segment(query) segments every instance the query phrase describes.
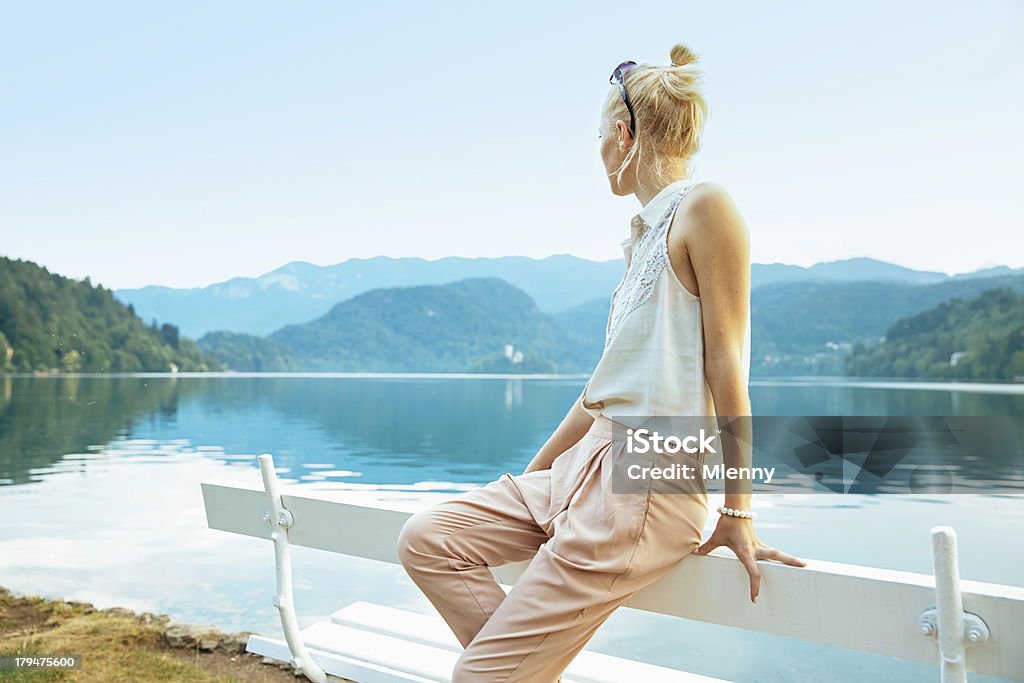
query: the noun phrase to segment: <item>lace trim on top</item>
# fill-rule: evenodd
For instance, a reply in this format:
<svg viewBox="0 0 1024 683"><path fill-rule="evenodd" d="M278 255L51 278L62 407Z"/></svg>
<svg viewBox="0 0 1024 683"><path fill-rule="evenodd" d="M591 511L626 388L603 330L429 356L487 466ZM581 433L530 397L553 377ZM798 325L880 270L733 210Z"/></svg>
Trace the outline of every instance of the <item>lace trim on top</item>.
<svg viewBox="0 0 1024 683"><path fill-rule="evenodd" d="M630 262L622 280L612 294L610 311L606 329L605 349L609 346L626 318L649 299L662 272L668 264L667 235L675 209L692 188L694 184L688 184L679 191L654 226L648 226L633 247Z"/></svg>

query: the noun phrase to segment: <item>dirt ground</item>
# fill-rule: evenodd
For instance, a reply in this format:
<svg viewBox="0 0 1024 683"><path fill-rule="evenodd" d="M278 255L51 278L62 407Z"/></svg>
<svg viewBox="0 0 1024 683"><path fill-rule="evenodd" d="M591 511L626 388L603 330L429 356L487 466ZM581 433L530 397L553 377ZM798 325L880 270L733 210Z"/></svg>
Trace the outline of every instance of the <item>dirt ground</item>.
<svg viewBox="0 0 1024 683"><path fill-rule="evenodd" d="M0 587L0 654L83 654L83 668L79 671L0 671L0 682L78 681L92 683L143 683L173 681L204 683L294 683L307 679L295 675L288 665L263 663L263 657L243 651L248 633L228 634L213 629L177 624L165 615L139 614L120 608L98 610L90 604L47 599L37 596L18 596ZM338 683L346 679L331 678Z"/></svg>

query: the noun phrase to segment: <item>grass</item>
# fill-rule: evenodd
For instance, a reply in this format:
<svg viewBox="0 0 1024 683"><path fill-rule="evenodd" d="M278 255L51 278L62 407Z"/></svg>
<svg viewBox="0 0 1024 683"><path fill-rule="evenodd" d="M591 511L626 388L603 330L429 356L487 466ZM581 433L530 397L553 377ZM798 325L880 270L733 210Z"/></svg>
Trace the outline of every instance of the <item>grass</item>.
<svg viewBox="0 0 1024 683"><path fill-rule="evenodd" d="M282 682L299 680L290 671L262 664L262 658L242 651L200 651L198 647L180 648L171 647L164 636L167 618L135 614L123 609L98 610L86 603L73 603L34 596L16 596L0 587L0 652L7 654L36 655L83 654L83 670L0 671L0 682L45 683L52 681L70 681L116 683L157 683L167 681L190 683Z"/></svg>

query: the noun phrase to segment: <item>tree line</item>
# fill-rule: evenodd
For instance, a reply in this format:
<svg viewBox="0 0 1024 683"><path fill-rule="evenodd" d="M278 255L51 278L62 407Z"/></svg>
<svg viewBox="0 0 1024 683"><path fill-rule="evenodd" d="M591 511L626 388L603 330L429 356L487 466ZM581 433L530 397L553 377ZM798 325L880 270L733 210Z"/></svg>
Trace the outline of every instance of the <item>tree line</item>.
<svg viewBox="0 0 1024 683"><path fill-rule="evenodd" d="M78 280L55 274L32 262L0 257L0 372L151 372L220 370L220 363L203 352L190 340L182 338L174 325L153 320L148 325L136 315L132 308L115 299L111 290L92 284L88 277Z"/></svg>

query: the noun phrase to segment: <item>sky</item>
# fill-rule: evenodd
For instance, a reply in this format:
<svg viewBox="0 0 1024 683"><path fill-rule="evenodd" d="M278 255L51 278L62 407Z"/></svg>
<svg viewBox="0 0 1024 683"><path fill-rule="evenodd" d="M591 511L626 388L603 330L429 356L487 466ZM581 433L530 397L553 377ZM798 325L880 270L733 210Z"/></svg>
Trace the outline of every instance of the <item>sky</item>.
<svg viewBox="0 0 1024 683"><path fill-rule="evenodd" d="M294 260L329 265L354 257L543 256L566 253L597 260L618 258L638 200L611 195L598 152L597 125L611 70L624 59L667 65L672 44L683 41L699 53L711 112L693 177L720 183L733 195L750 229L753 262L805 264L862 256L952 274L997 264L1024 267L1024 135L1024 4L1016 0L963 2L527 2L497 3L193 1L155 2L0 2L0 219L0 255L31 260L58 273L119 289L152 284L196 288L238 276L257 276Z"/></svg>

